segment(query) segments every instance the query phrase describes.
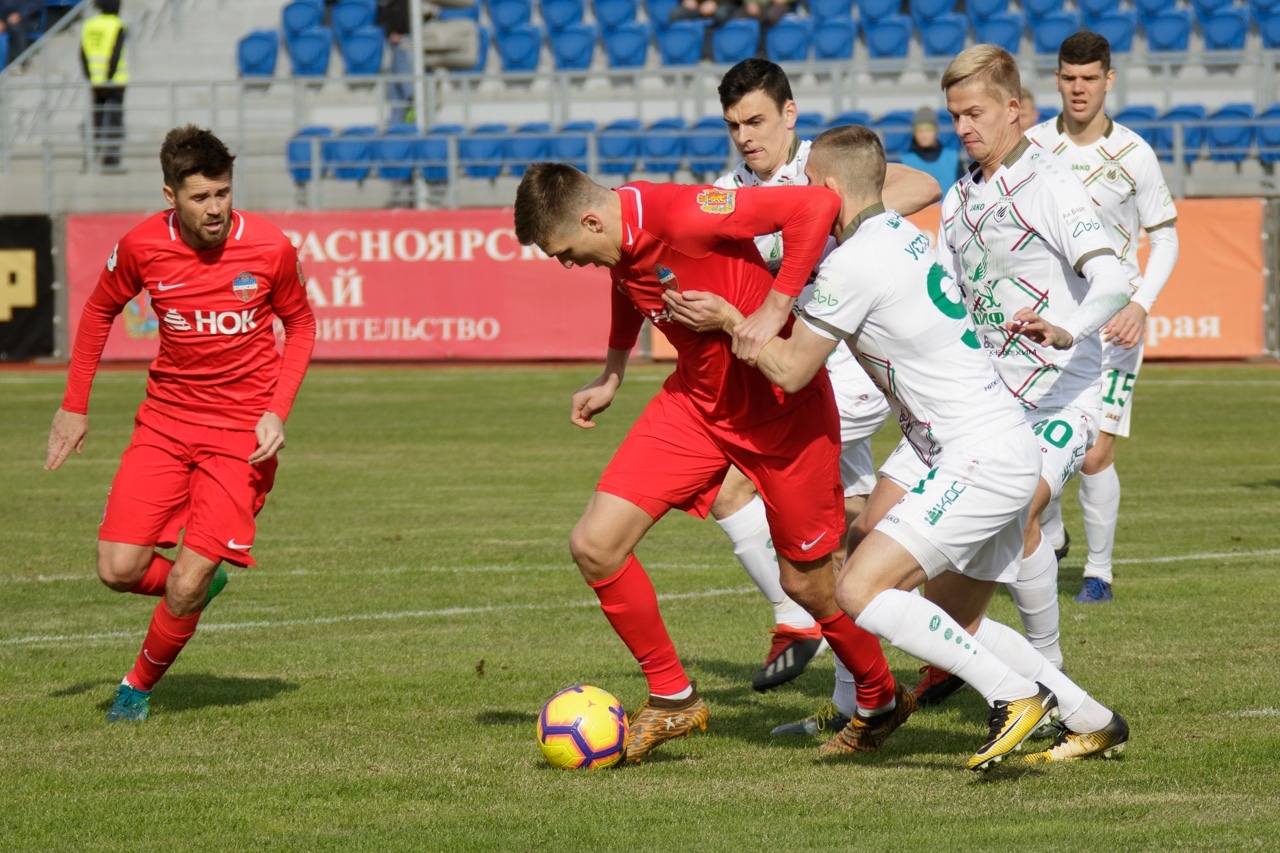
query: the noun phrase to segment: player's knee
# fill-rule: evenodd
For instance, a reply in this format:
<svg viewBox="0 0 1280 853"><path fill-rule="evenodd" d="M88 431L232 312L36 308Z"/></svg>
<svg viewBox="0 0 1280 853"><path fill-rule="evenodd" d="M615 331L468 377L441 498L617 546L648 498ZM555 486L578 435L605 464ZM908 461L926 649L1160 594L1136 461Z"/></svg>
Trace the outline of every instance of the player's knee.
<svg viewBox="0 0 1280 853"><path fill-rule="evenodd" d="M99 578L104 585L113 590L123 592L130 590L137 584L145 570L146 566L137 566L137 561L117 552L107 551L100 551L98 555L97 570Z"/></svg>
<svg viewBox="0 0 1280 853"><path fill-rule="evenodd" d="M860 586L852 571L847 567L837 579L835 587L835 599L838 606L852 618L856 619L867 603L861 593Z"/></svg>
<svg viewBox="0 0 1280 853"><path fill-rule="evenodd" d="M739 511L752 501L756 494L755 488L750 480L741 476L726 479L719 491L711 509L712 515L717 519L725 519Z"/></svg>
<svg viewBox="0 0 1280 853"><path fill-rule="evenodd" d="M580 522L570 534L569 548L572 557L587 581L591 582L606 579L620 568L625 556L616 553L617 549L612 547L587 526Z"/></svg>

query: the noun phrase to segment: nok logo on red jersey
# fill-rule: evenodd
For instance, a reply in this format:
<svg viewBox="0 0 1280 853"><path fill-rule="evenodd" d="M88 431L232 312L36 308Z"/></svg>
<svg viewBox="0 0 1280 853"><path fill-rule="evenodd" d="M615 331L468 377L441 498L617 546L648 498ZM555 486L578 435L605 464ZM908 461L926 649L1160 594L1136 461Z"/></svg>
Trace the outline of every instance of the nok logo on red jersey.
<svg viewBox="0 0 1280 853"><path fill-rule="evenodd" d="M736 191L719 188L709 187L699 192L696 200L702 210L707 213L725 215L732 213L735 208Z"/></svg>
<svg viewBox="0 0 1280 853"><path fill-rule="evenodd" d="M248 302L256 293L258 286L258 280L249 272L245 271L240 273L234 280L232 284L233 290L236 296L243 302Z"/></svg>

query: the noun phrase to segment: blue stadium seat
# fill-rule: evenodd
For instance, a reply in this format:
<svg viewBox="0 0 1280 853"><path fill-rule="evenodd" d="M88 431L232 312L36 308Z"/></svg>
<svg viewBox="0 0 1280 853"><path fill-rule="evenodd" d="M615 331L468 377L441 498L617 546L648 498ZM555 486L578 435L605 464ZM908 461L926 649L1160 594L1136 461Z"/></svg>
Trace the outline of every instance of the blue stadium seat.
<svg viewBox="0 0 1280 853"><path fill-rule="evenodd" d="M1157 14L1174 9L1177 4L1178 0L1133 0L1133 6L1145 24L1148 19Z"/></svg>
<svg viewBox="0 0 1280 853"><path fill-rule="evenodd" d="M440 7L438 14L438 20L449 20L468 19L479 23L480 17L480 4L477 3L471 6L458 8L456 7Z"/></svg>
<svg viewBox="0 0 1280 853"><path fill-rule="evenodd" d="M1280 11L1268 14L1264 13L1261 17L1256 17L1264 48L1269 49L1280 48Z"/></svg>
<svg viewBox="0 0 1280 853"><path fill-rule="evenodd" d="M352 32L339 42L339 49L344 61L345 71L348 76L373 76L381 72L386 44L386 34L380 26L365 26Z"/></svg>
<svg viewBox="0 0 1280 853"><path fill-rule="evenodd" d="M420 139L415 124L390 125L384 133L373 141L372 155L375 172L380 179L393 181L406 182L412 179L415 167L415 162Z"/></svg>
<svg viewBox="0 0 1280 853"><path fill-rule="evenodd" d="M305 2L292 2L284 6L282 10L282 26L287 41L305 30L321 26L323 21L323 8L314 4Z"/></svg>
<svg viewBox="0 0 1280 853"><path fill-rule="evenodd" d="M956 0L910 0L910 15L919 28L923 22L931 21L942 15L954 13Z"/></svg>
<svg viewBox="0 0 1280 853"><path fill-rule="evenodd" d="M490 28L483 26L477 26L477 60L476 65L469 69L455 69L456 73L470 74L483 72L486 67L492 39Z"/></svg>
<svg viewBox="0 0 1280 853"><path fill-rule="evenodd" d="M298 130L286 145L286 158L289 172L295 183L300 185L309 182L313 176L313 155L321 158L323 141L333 136L332 128L325 126L307 126ZM313 148L313 140L318 141Z"/></svg>
<svg viewBox="0 0 1280 853"><path fill-rule="evenodd" d="M966 0L966 12L973 22L987 19L995 15L1008 13L1009 0Z"/></svg>
<svg viewBox="0 0 1280 853"><path fill-rule="evenodd" d="M598 38L598 31L594 25L584 24L572 24L557 32L553 31L549 32L549 37L554 67L558 70L583 70L589 67L593 61L595 48Z"/></svg>
<svg viewBox="0 0 1280 853"><path fill-rule="evenodd" d="M322 156L326 172L338 180L363 182L368 176L373 166L373 142L378 132L376 128L367 126L349 127L337 137L325 139L322 143Z"/></svg>
<svg viewBox="0 0 1280 853"><path fill-rule="evenodd" d="M1160 119L1160 125L1156 127L1154 147L1159 158L1167 162L1174 161L1174 123L1181 121L1198 122L1206 120L1206 108L1202 105L1180 105L1169 109ZM1205 137L1205 126L1184 126L1182 136L1185 162L1189 163L1197 159Z"/></svg>
<svg viewBox="0 0 1280 853"><path fill-rule="evenodd" d="M1208 149L1210 158L1215 161L1241 163L1247 156L1254 139L1255 127L1255 109L1253 103L1234 103L1224 105L1211 115L1210 119L1214 122L1207 130Z"/></svg>
<svg viewBox="0 0 1280 853"><path fill-rule="evenodd" d="M326 27L313 27L302 31L290 38L286 42L292 65L293 77L323 77L327 74L332 48L332 32Z"/></svg>
<svg viewBox="0 0 1280 853"><path fill-rule="evenodd" d="M1171 9L1151 16L1143 20L1149 51L1186 51L1192 27L1192 13L1185 9Z"/></svg>
<svg viewBox="0 0 1280 853"><path fill-rule="evenodd" d="M344 0L333 7L331 15L331 24L339 43L357 30L375 24L376 8L363 3L352 0Z"/></svg>
<svg viewBox="0 0 1280 853"><path fill-rule="evenodd" d="M491 22L500 35L504 31L530 24L532 16L532 5L531 0L489 0L488 10Z"/></svg>
<svg viewBox="0 0 1280 853"><path fill-rule="evenodd" d="M886 155L900 155L909 149L912 138L911 128L914 110L897 110L886 113L872 123L872 127L881 135Z"/></svg>
<svg viewBox="0 0 1280 853"><path fill-rule="evenodd" d="M767 58L776 63L793 62L802 62L807 60L811 45L813 32L813 20L792 15L786 15L778 23L768 30L765 37Z"/></svg>
<svg viewBox="0 0 1280 853"><path fill-rule="evenodd" d="M1249 0L1248 4L1251 14L1253 20L1260 23L1263 19L1280 13L1280 0Z"/></svg>
<svg viewBox="0 0 1280 853"><path fill-rule="evenodd" d="M853 0L810 0L809 9L812 19L816 21L823 21L829 19L846 19L852 17Z"/></svg>
<svg viewBox="0 0 1280 853"><path fill-rule="evenodd" d="M865 29L867 24L881 20L899 13L901 6L900 0L858 0L859 14L860 19L863 23Z"/></svg>
<svg viewBox="0 0 1280 853"><path fill-rule="evenodd" d="M688 157L690 170L696 175L718 175L726 169L730 155L730 142L722 116L711 115L699 119L685 136L685 150Z"/></svg>
<svg viewBox="0 0 1280 853"><path fill-rule="evenodd" d="M679 4L679 0L645 0L645 7L648 18L655 31L659 33L664 30L672 23L670 16L673 9Z"/></svg>
<svg viewBox="0 0 1280 853"><path fill-rule="evenodd" d="M1243 50L1250 23L1248 10L1242 7L1232 7L1223 9L1201 19L1201 28L1205 46L1209 50Z"/></svg>
<svg viewBox="0 0 1280 853"><path fill-rule="evenodd" d="M936 115L938 123L938 141L945 145L953 143L958 147L960 146L958 135L955 130L954 121L948 110L944 108L936 110Z"/></svg>
<svg viewBox="0 0 1280 853"><path fill-rule="evenodd" d="M1192 0L1192 4L1196 17L1202 24L1206 19L1231 7L1236 0Z"/></svg>
<svg viewBox="0 0 1280 853"><path fill-rule="evenodd" d="M756 55L760 40L760 22L752 18L739 18L729 20L713 31L712 46L713 60L718 63L733 65Z"/></svg>
<svg viewBox="0 0 1280 853"><path fill-rule="evenodd" d="M810 141L825 130L828 126L824 116L819 113L806 112L798 114L793 130L800 139Z"/></svg>
<svg viewBox="0 0 1280 853"><path fill-rule="evenodd" d="M926 56L954 56L964 49L969 30L969 20L963 15L950 13L941 15L920 25L922 45Z"/></svg>
<svg viewBox="0 0 1280 853"><path fill-rule="evenodd" d="M605 30L611 30L635 22L637 17L638 7L636 0L596 0L594 7L594 12L597 23Z"/></svg>
<svg viewBox="0 0 1280 853"><path fill-rule="evenodd" d="M10 37L8 32L0 33L0 69L2 69L8 64L9 44ZM240 68L242 68L241 75L244 76L243 67L243 60ZM274 67L274 58L273 60L273 69Z"/></svg>
<svg viewBox="0 0 1280 853"><path fill-rule="evenodd" d="M541 0L541 13L543 22L551 34L561 30L570 25L582 23L585 12L585 0Z"/></svg>
<svg viewBox="0 0 1280 853"><path fill-rule="evenodd" d="M280 40L279 33L274 30L254 30L243 37L238 44L237 50L239 74L242 78L271 78L274 74L277 62ZM5 34L6 47L8 35ZM0 68L4 63L0 61Z"/></svg>
<svg viewBox="0 0 1280 853"><path fill-rule="evenodd" d="M1063 0L1021 0L1021 10L1028 19L1034 30L1037 21L1049 15L1063 10Z"/></svg>
<svg viewBox="0 0 1280 853"><path fill-rule="evenodd" d="M897 58L906 57L912 33L912 25L908 15L894 14L864 24L864 33L869 55L873 58Z"/></svg>
<svg viewBox="0 0 1280 853"><path fill-rule="evenodd" d="M505 31L498 31L496 35L499 57L504 72L524 72L533 71L538 67L543 37L542 28L529 24L522 24Z"/></svg>
<svg viewBox="0 0 1280 853"><path fill-rule="evenodd" d="M493 179L500 175L503 169L508 130L507 125L500 123L487 123L478 125L458 138L458 154L460 164L468 177Z"/></svg>
<svg viewBox="0 0 1280 853"><path fill-rule="evenodd" d="M1063 40L1080 30L1080 19L1078 14L1073 12L1051 12L1038 19L1028 19L1032 32L1035 49L1037 53L1057 53Z"/></svg>
<svg viewBox="0 0 1280 853"><path fill-rule="evenodd" d="M1280 161L1280 102L1269 107L1258 116L1259 122L1256 126L1256 136L1259 160L1266 165Z"/></svg>
<svg viewBox="0 0 1280 853"><path fill-rule="evenodd" d="M1106 38L1110 44L1113 54L1130 53L1137 25L1137 15L1132 9L1103 14L1092 21L1090 29Z"/></svg>
<svg viewBox="0 0 1280 853"><path fill-rule="evenodd" d="M645 66L649 45L652 39L652 29L648 23L633 22L621 25L616 28L603 30L603 38L608 65L612 68L637 68Z"/></svg>
<svg viewBox="0 0 1280 853"><path fill-rule="evenodd" d="M831 18L823 21L815 30L812 45L815 60L846 60L852 58L857 29L852 18L841 19Z"/></svg>
<svg viewBox="0 0 1280 853"><path fill-rule="evenodd" d="M1078 8L1086 22L1090 24L1090 28L1093 29L1092 25L1099 17L1118 11L1118 3L1114 0L1078 0L1077 4Z"/></svg>
<svg viewBox="0 0 1280 853"><path fill-rule="evenodd" d="M620 119L609 123L596 134L599 171L604 174L613 174L626 175L633 172L639 155L639 138L641 125L639 119Z"/></svg>
<svg viewBox="0 0 1280 853"><path fill-rule="evenodd" d="M447 124L434 126L428 132L426 137L420 139L417 152L417 161L424 179L430 183L440 183L447 182L450 176L449 161L449 150L451 142L458 143L465 129L460 125Z"/></svg>
<svg viewBox="0 0 1280 853"><path fill-rule="evenodd" d="M1020 49L1024 28L1024 19L1020 14L1010 13L996 13L984 19L974 20L975 35L977 42L994 44L1004 48L1015 56Z"/></svg>
<svg viewBox="0 0 1280 853"><path fill-rule="evenodd" d="M640 148L643 170L650 173L671 174L680 168L685 152L685 135L686 125L683 119L677 117L663 119L653 122L648 129L640 137Z"/></svg>
<svg viewBox="0 0 1280 853"><path fill-rule="evenodd" d="M552 127L548 122L528 122L520 125L506 141L504 155L510 174L515 177L521 177L531 163L548 160Z"/></svg>
<svg viewBox="0 0 1280 853"><path fill-rule="evenodd" d="M829 123L829 127L836 127L852 125L857 125L866 127L870 127L872 123L870 114L864 111L858 110L849 110L840 113L833 117Z"/></svg>
<svg viewBox="0 0 1280 853"><path fill-rule="evenodd" d="M663 65L670 66L696 65L701 59L704 40L705 24L700 22L681 21L671 23L664 29L657 30L658 46Z"/></svg>
<svg viewBox="0 0 1280 853"><path fill-rule="evenodd" d="M589 171L588 155L589 133L596 132L597 126L593 120L576 120L564 124L550 139L548 145L548 158L553 161L568 163L583 172Z"/></svg>
<svg viewBox="0 0 1280 853"><path fill-rule="evenodd" d="M1154 123L1158 121L1159 113L1156 107L1148 105L1129 105L1112 116L1113 120L1131 129L1144 139L1148 144L1154 147L1156 139Z"/></svg>

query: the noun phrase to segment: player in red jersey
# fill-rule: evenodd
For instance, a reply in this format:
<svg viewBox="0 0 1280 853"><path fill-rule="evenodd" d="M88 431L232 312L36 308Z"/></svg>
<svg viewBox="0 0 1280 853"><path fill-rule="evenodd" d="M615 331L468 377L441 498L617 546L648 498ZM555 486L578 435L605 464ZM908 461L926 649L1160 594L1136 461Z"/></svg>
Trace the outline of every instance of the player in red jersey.
<svg viewBox="0 0 1280 853"><path fill-rule="evenodd" d="M831 556L844 532L838 413L825 370L799 392L787 395L734 355L732 338L694 332L673 321L661 295L681 283L718 293L743 312L790 326L790 309L823 250L840 204L836 196L820 186L743 189L635 183L610 191L567 164L539 163L528 168L516 193L514 228L521 244L536 244L567 267L590 264L612 269L612 323L604 372L573 395L571 421L584 429L613 402L644 318L660 327L677 351L676 368L618 448L570 538L573 556L611 624L639 662L649 684L650 698L631 719L626 760L637 762L663 741L705 728L709 711L684 671L660 615L654 587L632 551L649 528L673 506L704 518L731 464L750 477L764 501L786 593L813 614L829 644L855 672L860 712L875 720L878 739L865 747L872 750L915 708L910 696L897 689L877 639L859 628L835 606ZM775 282L753 241L756 235L780 231L787 249Z"/></svg>
<svg viewBox="0 0 1280 853"><path fill-rule="evenodd" d="M116 245L84 309L72 356L66 394L51 426L45 470L56 469L86 441L90 390L113 319L144 288L160 320L160 349L149 370L146 396L137 413L133 436L113 481L99 534L97 565L100 580L115 591L160 597L138 659L117 690L106 722L146 720L151 691L195 631L202 610L227 582L222 562L252 567L257 515L274 481L278 452L285 444L284 425L308 365L315 337L315 321L308 303L296 251L278 227L232 207L232 155L213 133L190 125L169 131L160 150L165 198L174 209L146 218ZM273 320L281 319L286 335L283 357L276 350ZM174 546L183 527L182 543L172 560L155 549Z"/></svg>

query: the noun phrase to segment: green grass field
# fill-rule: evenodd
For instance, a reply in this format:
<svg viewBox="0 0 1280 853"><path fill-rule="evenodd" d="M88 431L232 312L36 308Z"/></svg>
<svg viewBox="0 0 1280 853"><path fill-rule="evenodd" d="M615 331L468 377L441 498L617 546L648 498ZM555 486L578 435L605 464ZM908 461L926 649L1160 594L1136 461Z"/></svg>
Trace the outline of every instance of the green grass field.
<svg viewBox="0 0 1280 853"><path fill-rule="evenodd" d="M645 696L644 680L568 559L566 539L602 467L667 370L637 366L595 431L578 431L567 422L569 395L597 369L578 367L312 369L293 415L276 489L260 520L256 570L238 571L154 696L146 725L107 727L101 721L113 689L134 659L155 600L110 592L94 578L94 540L104 498L145 384L141 371L105 372L97 382L88 448L56 473L41 471L48 424L62 394L60 372L0 371L5 426L0 448L0 849L360 850L661 849L685 850L1274 849L1280 845L1280 428L1280 370L1273 366L1147 366L1138 385L1134 436L1119 448L1123 495L1114 604L1074 605L1085 547L1073 490L1065 513L1076 542L1060 576L1066 668L1095 695L1127 716L1134 734L1121 760L971 774L963 762L986 734L986 705L967 691L940 710L922 710L877 753L819 762L814 741L771 739L772 725L808 714L830 693L830 655L792 686L761 696L748 686L768 646L769 613L713 523L670 515L639 550L660 594L671 634L713 711L708 732L662 746L645 764L596 773L553 771L534 743L535 712L556 689L585 681L612 691L630 708ZM914 684L918 662L889 649L895 674ZM1016 625L1008 596L998 595L992 614ZM893 446L892 424L876 438L877 459Z"/></svg>

